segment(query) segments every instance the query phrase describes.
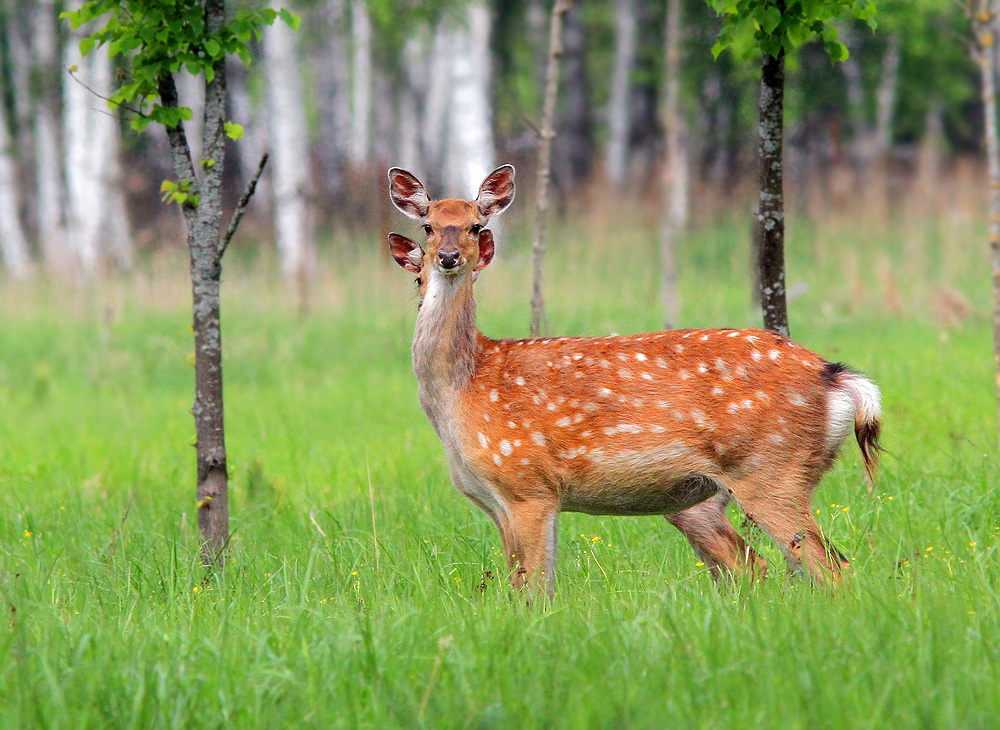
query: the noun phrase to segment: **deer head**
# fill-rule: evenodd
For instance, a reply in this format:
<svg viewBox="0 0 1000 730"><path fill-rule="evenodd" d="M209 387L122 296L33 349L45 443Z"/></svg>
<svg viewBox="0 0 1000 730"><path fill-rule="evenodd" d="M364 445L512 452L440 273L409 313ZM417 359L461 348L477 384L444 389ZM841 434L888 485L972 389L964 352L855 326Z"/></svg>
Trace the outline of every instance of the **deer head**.
<svg viewBox="0 0 1000 730"><path fill-rule="evenodd" d="M423 184L411 173L396 167L389 169L390 196L395 206L407 216L420 221L427 236L426 251L414 241L397 233L389 233L390 251L395 261L406 270L417 275L422 299L426 291L428 277L432 270L448 277L458 277L471 274L473 278L491 261L494 253L494 240L491 232L485 227L490 217L505 210L514 200L514 167L505 164L490 173L483 182L475 200L448 199L432 202Z"/></svg>

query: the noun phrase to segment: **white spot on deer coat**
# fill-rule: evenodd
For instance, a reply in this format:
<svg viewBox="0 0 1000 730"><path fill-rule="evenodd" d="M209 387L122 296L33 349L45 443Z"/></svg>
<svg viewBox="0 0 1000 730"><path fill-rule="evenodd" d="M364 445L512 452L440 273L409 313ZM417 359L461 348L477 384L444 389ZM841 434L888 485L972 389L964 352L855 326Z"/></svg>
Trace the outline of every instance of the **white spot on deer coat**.
<svg viewBox="0 0 1000 730"><path fill-rule="evenodd" d="M521 386L525 385L525 380L523 377L519 376L515 378L515 384L519 386Z"/></svg>
<svg viewBox="0 0 1000 730"><path fill-rule="evenodd" d="M486 448L488 445L488 440L486 436L481 432L476 434L480 445L482 448Z"/></svg>
<svg viewBox="0 0 1000 730"><path fill-rule="evenodd" d="M505 456L510 455L512 451L512 447L510 442L505 439L499 443L500 452Z"/></svg>
<svg viewBox="0 0 1000 730"><path fill-rule="evenodd" d="M639 352L641 353L636 353L635 358L638 361L642 362L647 360L647 356L643 353Z"/></svg>
<svg viewBox="0 0 1000 730"><path fill-rule="evenodd" d="M499 395L498 390L494 389L490 391L489 397L492 402L497 402L499 399Z"/></svg>
<svg viewBox="0 0 1000 730"><path fill-rule="evenodd" d="M495 454L493 456L493 460L496 465L499 466L502 464L502 460L500 456L501 455Z"/></svg>
<svg viewBox="0 0 1000 730"><path fill-rule="evenodd" d="M571 419L568 417L563 417L556 421L555 425L558 427L568 427L571 423Z"/></svg>
<svg viewBox="0 0 1000 730"><path fill-rule="evenodd" d="M532 440L537 444L541 446L546 444L546 440L544 435L539 432L533 432L531 435Z"/></svg>

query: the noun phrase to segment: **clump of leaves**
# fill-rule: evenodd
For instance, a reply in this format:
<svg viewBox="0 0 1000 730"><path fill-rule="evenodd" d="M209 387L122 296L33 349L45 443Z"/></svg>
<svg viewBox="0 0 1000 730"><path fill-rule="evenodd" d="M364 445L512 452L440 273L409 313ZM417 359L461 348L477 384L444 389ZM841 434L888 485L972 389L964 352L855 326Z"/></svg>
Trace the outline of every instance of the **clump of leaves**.
<svg viewBox="0 0 1000 730"><path fill-rule="evenodd" d="M205 7L200 0L88 0L77 10L62 13L74 29L98 18L104 18L105 26L80 40L79 49L83 56L95 48L106 44L110 58L122 56L127 67L125 80L109 99L109 106L126 108L136 113L130 124L140 132L152 121L175 128L180 122L192 119L192 111L185 107L166 107L159 103L159 82L164 76L185 70L196 76L204 72L207 81L214 79L215 64L224 60L228 54L235 54L246 64L250 63L249 42L254 38L260 41L262 25L272 25L278 18L297 30L301 18L285 9L239 10L214 33L206 33ZM238 124L225 130L235 140L243 133Z"/></svg>
<svg viewBox="0 0 1000 730"><path fill-rule="evenodd" d="M831 22L845 16L855 17L866 22L874 30L876 26L874 0L705 0L723 18L723 26L712 49L715 58L728 48L745 58L753 55L757 50L776 58L783 49L787 55L813 38L820 38L833 62L846 60L848 53L846 46L838 40L838 32Z"/></svg>

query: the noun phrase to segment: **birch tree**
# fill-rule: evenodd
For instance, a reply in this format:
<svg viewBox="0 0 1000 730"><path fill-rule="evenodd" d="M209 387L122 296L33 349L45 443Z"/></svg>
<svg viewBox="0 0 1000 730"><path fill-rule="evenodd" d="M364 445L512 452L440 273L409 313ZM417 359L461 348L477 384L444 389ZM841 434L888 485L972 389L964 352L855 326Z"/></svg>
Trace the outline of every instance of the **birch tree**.
<svg viewBox="0 0 1000 730"><path fill-rule="evenodd" d="M370 130L373 79L372 58L372 27L365 0L351 0L351 36L353 45L352 52L351 131L349 152L351 164L354 170L363 170L369 166Z"/></svg>
<svg viewBox="0 0 1000 730"><path fill-rule="evenodd" d="M223 413L222 348L219 297L223 257L266 161L266 154L248 186L225 232L222 228L222 178L226 135L238 139L242 128L226 119L226 55L233 53L249 63L248 43L263 25L271 25L279 15L293 27L298 20L285 10L239 11L227 20L224 0L89 0L77 11L66 14L75 29L93 19L106 20L104 27L80 40L80 51L85 55L97 45L107 47L109 55L130 54L131 63L111 97L112 104L126 106L136 113L132 125L140 131L153 121L166 127L176 179L163 182L164 198L179 206L185 223L190 256L195 354L195 400L192 410L196 429L197 497L198 521L203 540L202 557L205 565L221 565L228 538L228 480ZM181 122L192 117L191 110L180 106L174 75L182 70L205 79L205 102L201 158L194 158Z"/></svg>
<svg viewBox="0 0 1000 730"><path fill-rule="evenodd" d="M686 222L688 173L684 118L680 106L679 96L680 82L680 57L682 33L680 0L667 0L667 15L664 39L665 51L665 70L663 112L666 157L663 167L663 203L661 212L660 235L661 294L665 327L669 329L675 327L679 316L679 299L675 258L677 240Z"/></svg>
<svg viewBox="0 0 1000 730"><path fill-rule="evenodd" d="M29 256L27 238L20 217L20 203L17 162L13 154L12 136L9 111L6 109L3 74L0 74L0 256L7 271L16 279L24 279L32 273L32 264Z"/></svg>
<svg viewBox="0 0 1000 730"><path fill-rule="evenodd" d="M629 105L630 79L636 56L637 30L635 0L620 0L614 4L615 12L615 32L614 61L612 71L610 100L608 110L608 121L609 139L606 156L606 175L612 186L618 187L624 181L628 160L628 147L631 115Z"/></svg>
<svg viewBox="0 0 1000 730"><path fill-rule="evenodd" d="M70 264L66 247L65 210L65 189L62 176L61 149L59 133L60 91L59 79L58 42L56 27L57 13L54 0L39 0L33 11L33 64L32 75L35 81L33 92L33 110L36 197L34 209L39 246L46 267L58 273L66 273Z"/></svg>
<svg viewBox="0 0 1000 730"><path fill-rule="evenodd" d="M981 75L981 96L984 113L984 129L989 180L989 235L993 291L993 329L995 378L997 390L998 424L1000 424L1000 142L998 130L996 87L995 48L1000 17L1000 0L967 0L965 7L972 25L974 40L971 50L975 61L979 64Z"/></svg>
<svg viewBox="0 0 1000 730"><path fill-rule="evenodd" d="M784 88L786 55L815 37L820 37L833 62L845 59L848 53L846 46L838 40L838 32L832 21L848 13L865 21L874 29L875 6L872 0L706 0L723 19L723 26L711 51L716 58L725 49L736 46L747 56L760 52L762 56L758 130L758 166L759 200L756 216L757 265L764 327L789 336L785 278L784 249L783 145L784 129Z"/></svg>
<svg viewBox="0 0 1000 730"><path fill-rule="evenodd" d="M305 117L306 109L296 48L295 32L283 23L266 28L264 35L265 65L267 74L273 153L272 165L275 232L282 273L288 283L297 284L303 307L308 298L309 282L313 260L313 246L309 203L310 197L309 143Z"/></svg>

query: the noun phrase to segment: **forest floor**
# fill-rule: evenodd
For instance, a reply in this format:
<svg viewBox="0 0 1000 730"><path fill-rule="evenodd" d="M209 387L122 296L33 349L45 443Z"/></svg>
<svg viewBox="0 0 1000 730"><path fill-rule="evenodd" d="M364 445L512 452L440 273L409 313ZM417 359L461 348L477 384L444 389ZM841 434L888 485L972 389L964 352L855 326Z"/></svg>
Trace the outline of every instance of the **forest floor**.
<svg viewBox="0 0 1000 730"><path fill-rule="evenodd" d="M274 279L268 258L240 248L225 272L223 321L233 534L225 572L207 574L200 564L195 512L190 313L185 259L179 252L148 258L130 279L112 279L97 288L0 285L0 728L429 727L592 728L633 727L875 728L995 726L1000 708L1000 488L985 227L951 220L870 229L855 224L792 227L789 246L792 334L799 343L868 373L883 389L886 451L876 490L865 490L856 447L851 441L813 500L817 519L855 566L850 580L833 592L784 575L781 558L761 535L749 535L775 567L762 583L718 589L680 535L662 519L561 516L556 602L528 609L508 595L498 536L490 520L451 487L441 447L419 407L408 355L416 302L413 278L391 264L375 234L338 241L324 253L308 316L299 315L295 296ZM549 317L552 334L622 334L659 328L654 232L596 223L584 229L554 228L549 256ZM718 224L692 232L679 256L684 326L757 326L750 298L745 225ZM513 224L479 283L479 327L490 336L525 336L530 319L527 236Z"/></svg>

